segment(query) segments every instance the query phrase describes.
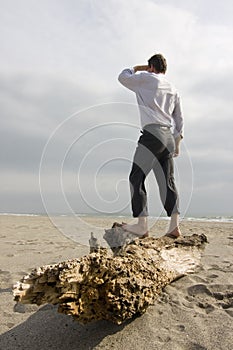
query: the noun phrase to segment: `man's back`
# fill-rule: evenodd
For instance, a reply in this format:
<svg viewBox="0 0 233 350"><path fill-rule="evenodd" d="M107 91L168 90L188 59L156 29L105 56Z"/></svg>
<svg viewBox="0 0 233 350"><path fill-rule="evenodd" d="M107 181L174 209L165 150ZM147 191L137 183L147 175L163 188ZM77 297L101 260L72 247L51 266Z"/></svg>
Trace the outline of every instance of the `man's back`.
<svg viewBox="0 0 233 350"><path fill-rule="evenodd" d="M145 71L137 74L136 75L132 69L124 69L119 76L119 80L123 85L136 93L137 100L139 107L142 127L148 124L158 124L171 127L173 124L173 119L175 124L179 126L179 119L181 116L181 110L179 96L175 88L163 75Z"/></svg>
<svg viewBox="0 0 233 350"><path fill-rule="evenodd" d="M143 114L146 114L144 119L145 119L143 124L147 124L150 122L158 122L158 124L162 123L162 125L170 125L172 116L175 106L177 99L177 92L170 82L169 82L161 75L147 72L139 73L141 82L136 93L138 104L144 108L142 109L146 109ZM147 121L149 115L149 119L147 123Z"/></svg>

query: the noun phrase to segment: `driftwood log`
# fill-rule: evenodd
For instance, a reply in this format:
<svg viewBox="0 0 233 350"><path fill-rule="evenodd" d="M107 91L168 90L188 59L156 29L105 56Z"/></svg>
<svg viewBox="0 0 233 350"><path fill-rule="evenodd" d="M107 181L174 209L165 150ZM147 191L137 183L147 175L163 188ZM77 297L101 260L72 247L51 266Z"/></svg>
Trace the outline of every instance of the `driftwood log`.
<svg viewBox="0 0 233 350"><path fill-rule="evenodd" d="M111 247L112 251L106 248L101 248L92 233L90 241L92 253L79 259L75 259L34 269L29 275L25 276L14 286L13 293L16 301L24 304L28 303L40 305L45 303L58 304L58 311L67 315L71 315L78 321L82 323L103 319L119 324L135 315L144 313L149 305L153 304L164 287L172 281L188 273L193 272L200 262L201 250L207 240L205 235L195 235L174 239L164 236L156 239L152 237L141 239L125 232L119 226L105 231L104 237Z"/></svg>

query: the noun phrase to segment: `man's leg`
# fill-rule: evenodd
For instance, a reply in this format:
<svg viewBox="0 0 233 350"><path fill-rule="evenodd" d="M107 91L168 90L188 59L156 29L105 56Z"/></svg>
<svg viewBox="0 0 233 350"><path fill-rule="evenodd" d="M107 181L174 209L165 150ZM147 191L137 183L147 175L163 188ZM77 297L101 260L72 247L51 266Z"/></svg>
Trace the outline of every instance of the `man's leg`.
<svg viewBox="0 0 233 350"><path fill-rule="evenodd" d="M165 235L171 236L178 237L182 234L181 233L179 226L179 213L173 213L172 215L171 213L171 218L167 234Z"/></svg>
<svg viewBox="0 0 233 350"><path fill-rule="evenodd" d="M180 236L181 234L179 227L179 213L178 204L179 200L174 178L174 168L173 159L171 156L167 156L162 159L154 165L153 170L157 180L159 188L161 200L166 211L168 216L171 217L170 223L167 234L171 236L176 237Z"/></svg>
<svg viewBox="0 0 233 350"><path fill-rule="evenodd" d="M148 216L147 201L147 195L145 185L145 180L146 176L143 170L138 164L134 162L131 170L129 178L131 197L131 205L132 207L133 217L144 217Z"/></svg>
<svg viewBox="0 0 233 350"><path fill-rule="evenodd" d="M148 225L147 218L148 214L147 203L147 195L144 182L145 182L146 177L152 168L153 166L154 157L151 151L149 151L143 144L139 144L136 150L134 157L132 169L129 177L131 194L131 202L133 214L133 217L138 218L138 222L133 225L124 225L123 228L128 231L140 236L146 234L148 230Z"/></svg>

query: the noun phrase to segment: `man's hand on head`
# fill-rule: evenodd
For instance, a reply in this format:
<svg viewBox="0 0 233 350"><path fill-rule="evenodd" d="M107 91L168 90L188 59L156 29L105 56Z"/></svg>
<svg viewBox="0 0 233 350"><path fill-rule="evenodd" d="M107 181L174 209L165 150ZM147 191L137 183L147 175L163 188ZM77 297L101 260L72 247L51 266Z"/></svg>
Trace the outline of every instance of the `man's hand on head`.
<svg viewBox="0 0 233 350"><path fill-rule="evenodd" d="M138 71L148 71L149 67L148 65L138 65L134 67L134 72L136 73Z"/></svg>

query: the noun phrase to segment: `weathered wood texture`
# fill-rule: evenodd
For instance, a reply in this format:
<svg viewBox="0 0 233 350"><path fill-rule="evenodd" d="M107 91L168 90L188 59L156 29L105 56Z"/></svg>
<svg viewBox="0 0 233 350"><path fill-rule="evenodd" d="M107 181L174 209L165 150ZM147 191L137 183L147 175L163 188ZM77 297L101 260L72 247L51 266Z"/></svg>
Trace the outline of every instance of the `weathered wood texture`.
<svg viewBox="0 0 233 350"><path fill-rule="evenodd" d="M108 249L99 247L93 236L90 241L92 245L90 254L81 258L41 267L34 270L15 285L13 291L16 302L33 303L39 305L46 303L59 304L58 311L72 316L77 320L83 323L101 319L110 320L115 323L120 324L135 315L145 312L148 306L152 304L165 286L175 279L187 273L192 272L199 263L201 250L207 240L204 235L196 235L175 239L163 237L157 239L150 237L142 239L137 238L132 241L131 235L127 236L121 228L118 227L105 231L105 238L112 248L113 253Z"/></svg>

